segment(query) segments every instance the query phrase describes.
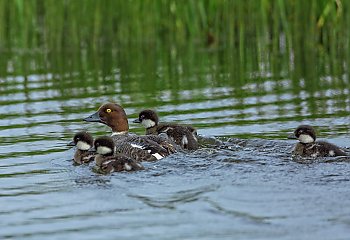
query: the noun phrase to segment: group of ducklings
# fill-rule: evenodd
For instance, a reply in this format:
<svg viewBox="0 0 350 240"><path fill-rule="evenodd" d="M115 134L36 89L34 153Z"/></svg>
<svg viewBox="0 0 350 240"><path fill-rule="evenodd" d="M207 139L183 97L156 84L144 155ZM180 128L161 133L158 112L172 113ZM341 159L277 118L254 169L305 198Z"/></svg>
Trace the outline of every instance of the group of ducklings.
<svg viewBox="0 0 350 240"><path fill-rule="evenodd" d="M92 135L84 131L76 133L71 144L76 146L76 151L73 158L76 164L82 164L91 162L95 160L96 166L100 172L107 173L118 171L131 171L144 169L140 162L147 161L155 161L167 156L180 150L194 150L198 149L197 133L195 128L190 126L166 123L160 123L157 114L152 110L145 110L140 113L138 118L132 122L143 124L146 129L146 135L141 136L134 134L128 132L128 121L124 110L120 105L113 103L108 103L101 106L97 112L83 120L89 122L100 122L110 127L113 132L111 136L100 137L94 140Z"/></svg>
<svg viewBox="0 0 350 240"><path fill-rule="evenodd" d="M152 110L143 110L137 119L132 122L137 123L141 123L146 129L146 136L140 136L128 133L128 126L125 112L120 105L109 103L101 106L97 112L83 120L93 122L100 122L111 127L113 133L111 137L107 136L99 137L94 140L90 133L84 131L76 133L72 141L76 147L76 151L73 159L76 164L86 164L95 161L96 166L100 172L105 173L124 171L133 171L145 169L140 162L158 160L175 152L179 149L186 150L194 150L198 149L197 131L194 127L185 125L173 124L160 124L157 114ZM345 152L335 145L324 141L316 141L316 133L313 127L309 125L300 125L289 138L298 139L299 141L292 152L293 156L310 157L314 158L321 157L348 156ZM153 135L152 138L144 138L148 135ZM118 128L118 126L123 124L124 128ZM166 135L164 140L162 135Z"/></svg>
<svg viewBox="0 0 350 240"><path fill-rule="evenodd" d="M112 138L108 136L99 137L94 140L92 136L88 132L82 131L75 134L73 138L73 142L76 147L76 150L73 159L75 163L80 165L89 163L95 161L96 166L100 172L105 173L109 173L123 171L130 171L143 170L144 168L140 163L131 158L126 155L116 152L116 147L114 142Z"/></svg>

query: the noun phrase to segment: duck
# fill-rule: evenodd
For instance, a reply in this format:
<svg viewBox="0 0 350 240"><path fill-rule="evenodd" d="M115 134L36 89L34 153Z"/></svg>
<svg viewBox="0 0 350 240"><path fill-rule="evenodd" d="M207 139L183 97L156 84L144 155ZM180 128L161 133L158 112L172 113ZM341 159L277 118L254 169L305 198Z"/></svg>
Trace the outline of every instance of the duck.
<svg viewBox="0 0 350 240"><path fill-rule="evenodd" d="M296 128L293 134L288 136L289 139L298 139L299 141L294 148L292 153L294 156L309 157L315 158L318 157L327 157L344 156L348 156L345 152L337 146L333 144L323 141L316 141L316 132L312 126L308 125L301 125Z"/></svg>
<svg viewBox="0 0 350 240"><path fill-rule="evenodd" d="M148 135L144 135L140 136L129 132L128 120L124 108L118 104L114 103L105 103L93 114L83 119L85 122L98 122L106 125L110 127L112 131L112 135L111 136L115 144L117 151L137 161L154 161L159 160L173 153L177 152L178 148L171 140L164 136Z"/></svg>
<svg viewBox="0 0 350 240"><path fill-rule="evenodd" d="M157 113L153 110L149 109L145 109L139 113L139 117L132 122L135 123L141 123L146 129L146 135L157 135L165 133L165 134L183 149L190 150L194 150L198 149L198 145L197 132L195 128L191 126L182 125L171 123L159 123L159 119Z"/></svg>
<svg viewBox="0 0 350 240"><path fill-rule="evenodd" d="M73 145L77 146L76 147L76 150L73 159L75 163L80 165L86 163L92 162L94 159L94 153L90 151L89 150L93 147L93 143L94 141L92 136L88 132L82 131L77 133L76 133L73 138Z"/></svg>
<svg viewBox="0 0 350 240"><path fill-rule="evenodd" d="M95 162L97 167L104 173L108 173L124 171L130 171L143 170L144 168L140 163L130 158L123 154L116 152L116 148L114 140L108 136L98 137L94 142L94 146L96 153Z"/></svg>

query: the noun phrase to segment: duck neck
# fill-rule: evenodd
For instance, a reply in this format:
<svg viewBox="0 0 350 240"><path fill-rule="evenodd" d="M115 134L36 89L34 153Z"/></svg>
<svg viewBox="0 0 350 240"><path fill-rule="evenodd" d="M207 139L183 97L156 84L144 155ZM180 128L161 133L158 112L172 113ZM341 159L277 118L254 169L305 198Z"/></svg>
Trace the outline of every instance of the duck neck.
<svg viewBox="0 0 350 240"><path fill-rule="evenodd" d="M151 126L153 127L146 128L146 134L157 134L157 126Z"/></svg>
<svg viewBox="0 0 350 240"><path fill-rule="evenodd" d="M125 116L118 116L118 118L114 121L109 124L108 124L111 128L113 133L120 134L127 133L129 129L127 117Z"/></svg>

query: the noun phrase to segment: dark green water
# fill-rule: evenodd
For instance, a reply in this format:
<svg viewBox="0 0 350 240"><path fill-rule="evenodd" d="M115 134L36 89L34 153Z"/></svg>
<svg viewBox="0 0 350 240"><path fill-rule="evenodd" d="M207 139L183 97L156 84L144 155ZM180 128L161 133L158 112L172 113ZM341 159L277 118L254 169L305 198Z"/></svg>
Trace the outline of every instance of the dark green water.
<svg viewBox="0 0 350 240"><path fill-rule="evenodd" d="M293 141L286 140L286 136L302 122L317 127L320 137L345 148L350 146L350 95L349 78L346 69L349 63L324 55L316 59L306 53L296 60L286 53L270 59L262 59L247 46L244 62L234 48L222 46L166 46L155 43L147 43L124 46L104 52L88 50L55 52L43 52L39 50L17 51L4 51L1 58L0 83L0 212L0 236L4 239L97 239L101 238L146 239L347 239L350 232L350 164L348 160L320 161L304 164L293 162L290 157ZM109 129L102 125L83 122L82 118L86 117L107 101L117 102L124 107L130 119L134 119L143 108L152 108L158 111L163 121L193 124L201 135L214 136L223 141L222 146L208 147L186 154L179 153L155 163L145 163L146 171L134 173L116 173L106 176L93 173L90 166L72 166L73 150L65 146L75 132L85 129L96 135L109 135ZM141 134L143 130L138 125L130 124L131 131Z"/></svg>

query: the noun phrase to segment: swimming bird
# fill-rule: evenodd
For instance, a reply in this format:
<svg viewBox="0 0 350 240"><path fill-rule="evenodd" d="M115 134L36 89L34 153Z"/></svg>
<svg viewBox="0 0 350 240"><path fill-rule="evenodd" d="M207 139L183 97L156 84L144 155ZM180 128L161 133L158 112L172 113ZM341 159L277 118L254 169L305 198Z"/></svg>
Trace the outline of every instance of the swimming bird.
<svg viewBox="0 0 350 240"><path fill-rule="evenodd" d="M344 151L335 145L324 141L316 141L316 133L313 127L309 125L299 125L292 135L288 136L288 138L293 139L297 139L300 141L296 145L293 151L293 155L305 157L325 157L344 156L348 155Z"/></svg>
<svg viewBox="0 0 350 240"><path fill-rule="evenodd" d="M142 170L145 168L141 164L134 160L121 153L117 153L116 150L115 144L112 138L107 136L103 136L105 137L100 137L95 140L94 145L96 152L95 162L97 167L104 173L108 173L124 171L131 171Z"/></svg>
<svg viewBox="0 0 350 240"><path fill-rule="evenodd" d="M74 162L78 164L88 163L94 160L94 154L93 152L89 152L89 149L91 149L93 145L93 138L88 132L82 131L77 133L76 133L73 138L73 143L76 147L76 151L73 158Z"/></svg>
<svg viewBox="0 0 350 240"><path fill-rule="evenodd" d="M176 152L176 144L166 137L153 135L145 135L141 136L134 134L128 132L129 128L126 114L124 110L120 105L113 103L105 103L95 113L84 119L84 121L91 122L97 122L102 123L110 127L112 131L112 137L115 143L117 151L137 161L153 161L161 159L175 152Z"/></svg>
<svg viewBox="0 0 350 240"><path fill-rule="evenodd" d="M181 125L173 123L159 123L159 119L157 114L154 110L147 109L140 112L138 118L133 121L135 123L141 123L146 129L146 134L149 135L153 134L154 135L158 135L164 133L170 138L177 144L183 148L183 149L194 150L198 149L197 131L194 127L190 126Z"/></svg>

